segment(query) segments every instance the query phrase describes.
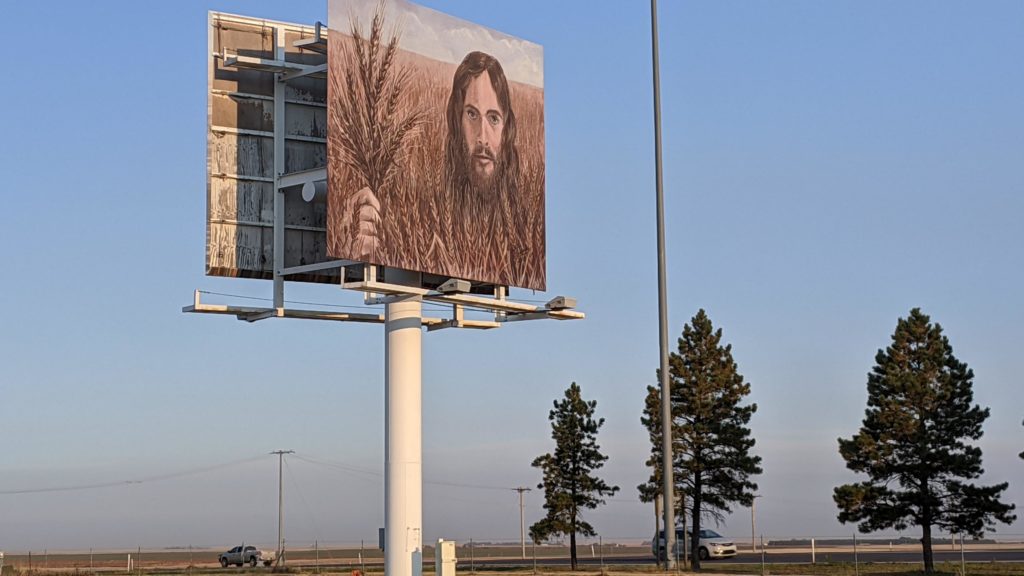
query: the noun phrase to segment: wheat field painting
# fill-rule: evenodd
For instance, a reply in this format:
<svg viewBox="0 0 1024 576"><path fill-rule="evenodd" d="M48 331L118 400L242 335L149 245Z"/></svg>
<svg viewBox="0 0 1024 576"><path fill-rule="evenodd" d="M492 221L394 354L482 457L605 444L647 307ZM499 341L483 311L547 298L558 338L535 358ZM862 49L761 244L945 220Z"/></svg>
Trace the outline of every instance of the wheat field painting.
<svg viewBox="0 0 1024 576"><path fill-rule="evenodd" d="M328 48L328 256L491 284L544 290L546 285L544 104L542 51L540 46L401 0L330 0Z"/></svg>

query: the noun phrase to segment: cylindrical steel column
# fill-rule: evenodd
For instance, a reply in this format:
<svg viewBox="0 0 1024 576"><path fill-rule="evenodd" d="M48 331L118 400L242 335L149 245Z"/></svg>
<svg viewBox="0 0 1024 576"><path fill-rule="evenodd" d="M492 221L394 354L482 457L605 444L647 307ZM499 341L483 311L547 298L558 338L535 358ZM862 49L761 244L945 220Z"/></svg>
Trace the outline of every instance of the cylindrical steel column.
<svg viewBox="0 0 1024 576"><path fill-rule="evenodd" d="M420 297L407 297L386 305L385 314L385 422L385 575L390 576L422 576L422 400L421 377L422 332L421 325L422 304ZM415 281L415 274L403 279L398 271L388 270L388 282L405 284Z"/></svg>
<svg viewBox="0 0 1024 576"><path fill-rule="evenodd" d="M666 569L673 569L675 565L674 470L672 431L671 383L669 361L667 272L665 250L663 181L662 173L661 111L660 96L660 77L658 47L657 0L651 0L652 46L655 148L656 202L659 322L660 372L662 434L662 490L666 554Z"/></svg>

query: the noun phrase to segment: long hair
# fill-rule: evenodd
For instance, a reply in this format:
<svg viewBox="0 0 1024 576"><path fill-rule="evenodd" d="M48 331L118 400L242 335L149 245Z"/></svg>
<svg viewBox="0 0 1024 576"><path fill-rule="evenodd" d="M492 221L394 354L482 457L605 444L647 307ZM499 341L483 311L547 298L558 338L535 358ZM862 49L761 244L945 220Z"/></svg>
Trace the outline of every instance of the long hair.
<svg viewBox="0 0 1024 576"><path fill-rule="evenodd" d="M496 273L503 277L500 283L510 284L524 274L528 248L519 192L520 162L516 141L517 132L515 115L511 105L510 89L501 65L493 56L475 50L466 56L455 72L446 112L447 134L445 145L444 189L446 194L444 200L450 204L443 225L453 269L467 278L482 278ZM497 154L495 172L488 190L477 190L471 181L468 146L462 126L466 92L469 82L484 72L488 74L504 119L500 150Z"/></svg>
<svg viewBox="0 0 1024 576"><path fill-rule="evenodd" d="M493 57L483 52L475 51L466 55L454 74L452 88L447 107L447 138L445 146L445 179L447 186L455 195L454 201L463 206L478 204L480 200L470 197L472 190L468 169L469 157L462 129L462 119L466 90L470 81L486 71L489 75L492 87L495 92L505 120L496 170L496 192L515 203L517 197L519 174L519 155L516 146L516 118L512 108L509 86L500 63Z"/></svg>

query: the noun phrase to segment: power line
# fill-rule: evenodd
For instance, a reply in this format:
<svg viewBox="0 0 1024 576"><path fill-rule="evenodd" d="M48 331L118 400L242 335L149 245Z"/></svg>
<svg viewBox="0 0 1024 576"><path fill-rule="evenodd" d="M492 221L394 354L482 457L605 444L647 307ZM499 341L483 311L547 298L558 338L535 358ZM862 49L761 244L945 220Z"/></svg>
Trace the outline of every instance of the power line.
<svg viewBox="0 0 1024 576"><path fill-rule="evenodd" d="M265 456L261 455L244 459L213 465L135 479L117 481L44 488L33 488L0 490L0 495L8 495L42 493L76 491L107 488L155 482L204 473L248 463L265 458Z"/></svg>
<svg viewBox="0 0 1024 576"><path fill-rule="evenodd" d="M285 469L288 471L289 477L308 515L313 526L314 533L316 537L317 542L321 539L323 535L318 522L314 513L303 493L303 492L294 473L293 473L287 460L284 461Z"/></svg>
<svg viewBox="0 0 1024 576"><path fill-rule="evenodd" d="M297 454L295 458L312 464L334 468L355 474L371 475L377 477L383 477L383 472L353 466L338 462L314 458L305 455ZM506 491L510 489L514 489L507 486L500 486L458 483L443 481L436 481L424 480L424 484L459 488Z"/></svg>

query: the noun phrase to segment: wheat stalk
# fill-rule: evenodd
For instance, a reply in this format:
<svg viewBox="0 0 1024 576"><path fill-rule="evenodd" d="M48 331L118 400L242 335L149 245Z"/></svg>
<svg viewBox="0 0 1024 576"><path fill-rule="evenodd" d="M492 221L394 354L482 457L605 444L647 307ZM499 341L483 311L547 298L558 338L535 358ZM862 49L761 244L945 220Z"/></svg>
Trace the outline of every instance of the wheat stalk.
<svg viewBox="0 0 1024 576"><path fill-rule="evenodd" d="M385 40L384 25L385 0L381 0L377 6L370 24L369 35L365 35L358 19L353 16L350 31L353 40L345 58L344 88L338 91L340 99L337 141L343 152L343 161L361 182L376 194L381 195L392 180L398 165L405 156L406 144L418 131L425 118L425 110L411 106L404 96L413 74L411 69L395 66L401 32L396 28Z"/></svg>

